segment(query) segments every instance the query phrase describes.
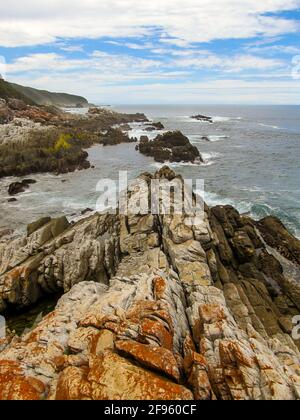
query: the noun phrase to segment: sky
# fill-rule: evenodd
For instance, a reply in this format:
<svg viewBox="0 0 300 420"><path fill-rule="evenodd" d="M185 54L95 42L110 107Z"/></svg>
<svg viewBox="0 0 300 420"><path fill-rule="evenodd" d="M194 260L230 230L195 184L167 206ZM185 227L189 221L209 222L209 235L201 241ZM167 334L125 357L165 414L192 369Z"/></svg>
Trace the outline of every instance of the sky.
<svg viewBox="0 0 300 420"><path fill-rule="evenodd" d="M91 102L99 104L300 104L300 0L143 0L0 0L0 71L7 80L28 86L60 92L67 92L85 96Z"/></svg>

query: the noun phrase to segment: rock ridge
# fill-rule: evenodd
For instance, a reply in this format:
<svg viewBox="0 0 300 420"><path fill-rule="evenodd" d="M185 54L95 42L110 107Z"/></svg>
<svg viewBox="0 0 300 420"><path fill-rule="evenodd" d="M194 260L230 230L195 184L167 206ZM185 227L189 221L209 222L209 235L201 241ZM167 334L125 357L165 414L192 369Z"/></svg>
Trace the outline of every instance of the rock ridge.
<svg viewBox="0 0 300 420"><path fill-rule="evenodd" d="M43 319L34 330L20 337L11 334L0 342L0 399L101 400L140 400L292 400L300 398L299 341L292 338L292 319L300 310L300 284L283 269L283 262L299 267L295 257L288 260L285 249L276 246L276 253L272 254L267 235L275 235L268 223L257 223L228 206L210 208L206 206L203 219L195 218L191 224L186 215L94 214L71 226L65 218L43 221L30 227L28 236L9 243L4 239L0 243L0 299L3 311L7 305L26 306L42 295L61 288L65 292L54 311ZM172 179L176 176L170 169L164 168L153 176ZM299 243L282 226L281 234L297 248ZM150 182L153 175L143 173L142 178ZM133 202L137 199L136 192L129 197Z"/></svg>

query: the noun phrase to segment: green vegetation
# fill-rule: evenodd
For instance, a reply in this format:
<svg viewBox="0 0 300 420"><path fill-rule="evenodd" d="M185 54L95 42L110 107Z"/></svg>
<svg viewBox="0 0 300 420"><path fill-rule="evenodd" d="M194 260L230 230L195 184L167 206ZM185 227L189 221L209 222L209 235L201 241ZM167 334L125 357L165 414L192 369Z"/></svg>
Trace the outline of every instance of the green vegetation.
<svg viewBox="0 0 300 420"><path fill-rule="evenodd" d="M10 84L10 83L0 79L0 98L4 99L8 100L6 99L12 98L21 100L25 102L26 104L31 105L35 105L35 102L21 92L16 89L15 89L14 85Z"/></svg>
<svg viewBox="0 0 300 420"><path fill-rule="evenodd" d="M0 145L0 177L9 176L22 176L40 172L49 172L64 173L80 169L85 169L89 167L88 156L87 152L84 150L90 147L98 141L97 137L86 132L75 132L68 133L62 132L62 129L56 128L50 128L45 131L35 130L31 132L29 139L22 142Z"/></svg>
<svg viewBox="0 0 300 420"><path fill-rule="evenodd" d="M62 93L54 93L42 90L26 87L5 81L0 78L0 98L7 99L11 98L15 99L19 99L23 101L29 105L43 105L47 106L70 107L88 107L88 101L84 97Z"/></svg>
<svg viewBox="0 0 300 420"><path fill-rule="evenodd" d="M88 102L85 98L80 96L63 93L55 93L49 92L45 90L40 90L11 83L10 85L18 92L38 105L50 105L61 107L88 107Z"/></svg>

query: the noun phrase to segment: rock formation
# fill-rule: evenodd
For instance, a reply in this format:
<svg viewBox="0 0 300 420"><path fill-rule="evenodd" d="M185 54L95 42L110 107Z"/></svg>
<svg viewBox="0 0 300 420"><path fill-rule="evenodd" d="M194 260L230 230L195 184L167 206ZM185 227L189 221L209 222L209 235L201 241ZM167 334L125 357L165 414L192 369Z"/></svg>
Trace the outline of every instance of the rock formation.
<svg viewBox="0 0 300 420"><path fill-rule="evenodd" d="M132 142L137 140L130 137L114 126L128 124L134 122L144 122L148 121L144 114L123 114L104 109L98 108L85 115L77 115L64 112L54 107L40 107L28 105L22 100L10 98L6 100L0 100L0 177L13 176L27 176L34 173L43 173L47 172L58 173L64 173L91 168L86 150L94 144L114 145L126 142Z"/></svg>
<svg viewBox="0 0 300 420"><path fill-rule="evenodd" d="M0 243L0 299L2 312L7 307L29 305L43 295L62 289L67 293L59 300L55 310L44 318L34 330L20 337L11 334L0 342L0 399L97 400L101 399L202 400L271 400L300 398L299 343L292 338L292 318L300 311L300 284L293 275L299 268L299 263L293 258L288 259L284 249L295 250L300 242L289 236L282 225L280 233L286 239L285 248L272 249L268 243L274 232L267 221L258 223L240 214L230 206L209 208L205 205L204 218L183 215L95 214L71 226L65 218L53 220L43 219L28 228L28 237L9 242L4 239ZM173 180L176 174L164 167L155 177ZM147 196L148 190L132 189L129 202L135 203L140 194ZM153 176L144 173L138 182L149 185ZM294 242L291 249L288 243L290 239Z"/></svg>
<svg viewBox="0 0 300 420"><path fill-rule="evenodd" d="M197 147L192 145L187 137L186 137L179 131L175 132L168 132L162 135L158 135L152 142L146 137L141 138L139 146L139 151L146 156L150 156L154 157L155 161L162 163L167 162L203 162L202 158Z"/></svg>
<svg viewBox="0 0 300 420"><path fill-rule="evenodd" d="M101 139L101 143L105 146L117 145L123 143L131 143L136 141L137 140L131 138L120 129L118 128L110 128Z"/></svg>
<svg viewBox="0 0 300 420"><path fill-rule="evenodd" d="M31 179L25 179L20 182L14 182L9 185L8 190L9 195L11 196L19 194L25 192L30 186L31 185L36 183L36 181Z"/></svg>
<svg viewBox="0 0 300 420"><path fill-rule="evenodd" d="M198 114L200 115L198 115L193 116L190 118L195 119L202 122L207 122L212 124L213 122L213 121L212 117L210 117L202 115Z"/></svg>
<svg viewBox="0 0 300 420"><path fill-rule="evenodd" d="M165 127L164 126L161 122L153 122L145 125L147 126L143 129L146 131L149 131L164 130Z"/></svg>

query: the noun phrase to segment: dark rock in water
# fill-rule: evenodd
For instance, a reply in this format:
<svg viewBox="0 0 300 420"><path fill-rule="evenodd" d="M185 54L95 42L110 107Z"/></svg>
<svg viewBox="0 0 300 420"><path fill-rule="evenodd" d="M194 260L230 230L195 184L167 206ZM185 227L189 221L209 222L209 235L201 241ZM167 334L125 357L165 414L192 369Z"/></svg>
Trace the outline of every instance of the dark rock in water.
<svg viewBox="0 0 300 420"><path fill-rule="evenodd" d="M26 185L25 185L21 182L15 182L9 185L8 191L9 195L16 195L25 191L26 189Z"/></svg>
<svg viewBox="0 0 300 420"><path fill-rule="evenodd" d="M207 136L203 136L201 139L209 142L210 140Z"/></svg>
<svg viewBox="0 0 300 420"><path fill-rule="evenodd" d="M198 149L190 143L189 139L183 135L180 131L175 132L169 132L162 135L157 136L153 141L149 141L148 137L142 138L139 145L139 151L146 156L150 156L154 157L155 161L162 163L169 161L170 162L190 162L192 163L197 161L204 162L200 154Z"/></svg>
<svg viewBox="0 0 300 420"><path fill-rule="evenodd" d="M158 123L152 123L152 127L153 126L158 130L164 130L165 127L164 126L161 122L156 122Z"/></svg>
<svg viewBox="0 0 300 420"><path fill-rule="evenodd" d="M40 228L44 226L52 220L50 217L44 217L32 223L27 226L27 235L29 236L36 231L40 229Z"/></svg>
<svg viewBox="0 0 300 420"><path fill-rule="evenodd" d="M10 198L9 200L8 198L8 203L18 202L17 201L17 199L15 198Z"/></svg>
<svg viewBox="0 0 300 420"><path fill-rule="evenodd" d="M198 114L200 115L196 115L191 117L192 119L196 119L196 120L204 122L213 123L213 121L212 117L209 117L204 115Z"/></svg>
<svg viewBox="0 0 300 420"><path fill-rule="evenodd" d="M93 211L91 208L86 208L85 210L81 211L81 215L84 215Z"/></svg>
<svg viewBox="0 0 300 420"><path fill-rule="evenodd" d="M300 264L300 241L289 233L285 227L280 220L273 216L269 216L257 222L257 226L261 233L266 243L273 248L274 248L286 258L295 263Z"/></svg>
<svg viewBox="0 0 300 420"><path fill-rule="evenodd" d="M124 132L127 132L131 130L131 128L129 124L121 124L119 128Z"/></svg>
<svg viewBox="0 0 300 420"><path fill-rule="evenodd" d="M110 128L101 140L101 143L105 146L117 145L123 143L131 143L136 141L137 140L131 138L120 129L118 128Z"/></svg>
<svg viewBox="0 0 300 420"><path fill-rule="evenodd" d="M37 181L33 179L26 179L22 180L22 183L25 185L31 185L36 184Z"/></svg>
<svg viewBox="0 0 300 420"><path fill-rule="evenodd" d="M145 135L143 135L140 137L140 141L144 141L145 142L149 141L149 137Z"/></svg>
<svg viewBox="0 0 300 420"><path fill-rule="evenodd" d="M149 131L164 130L164 127L162 123L160 122L155 123L147 124L145 128L144 129L145 131Z"/></svg>

